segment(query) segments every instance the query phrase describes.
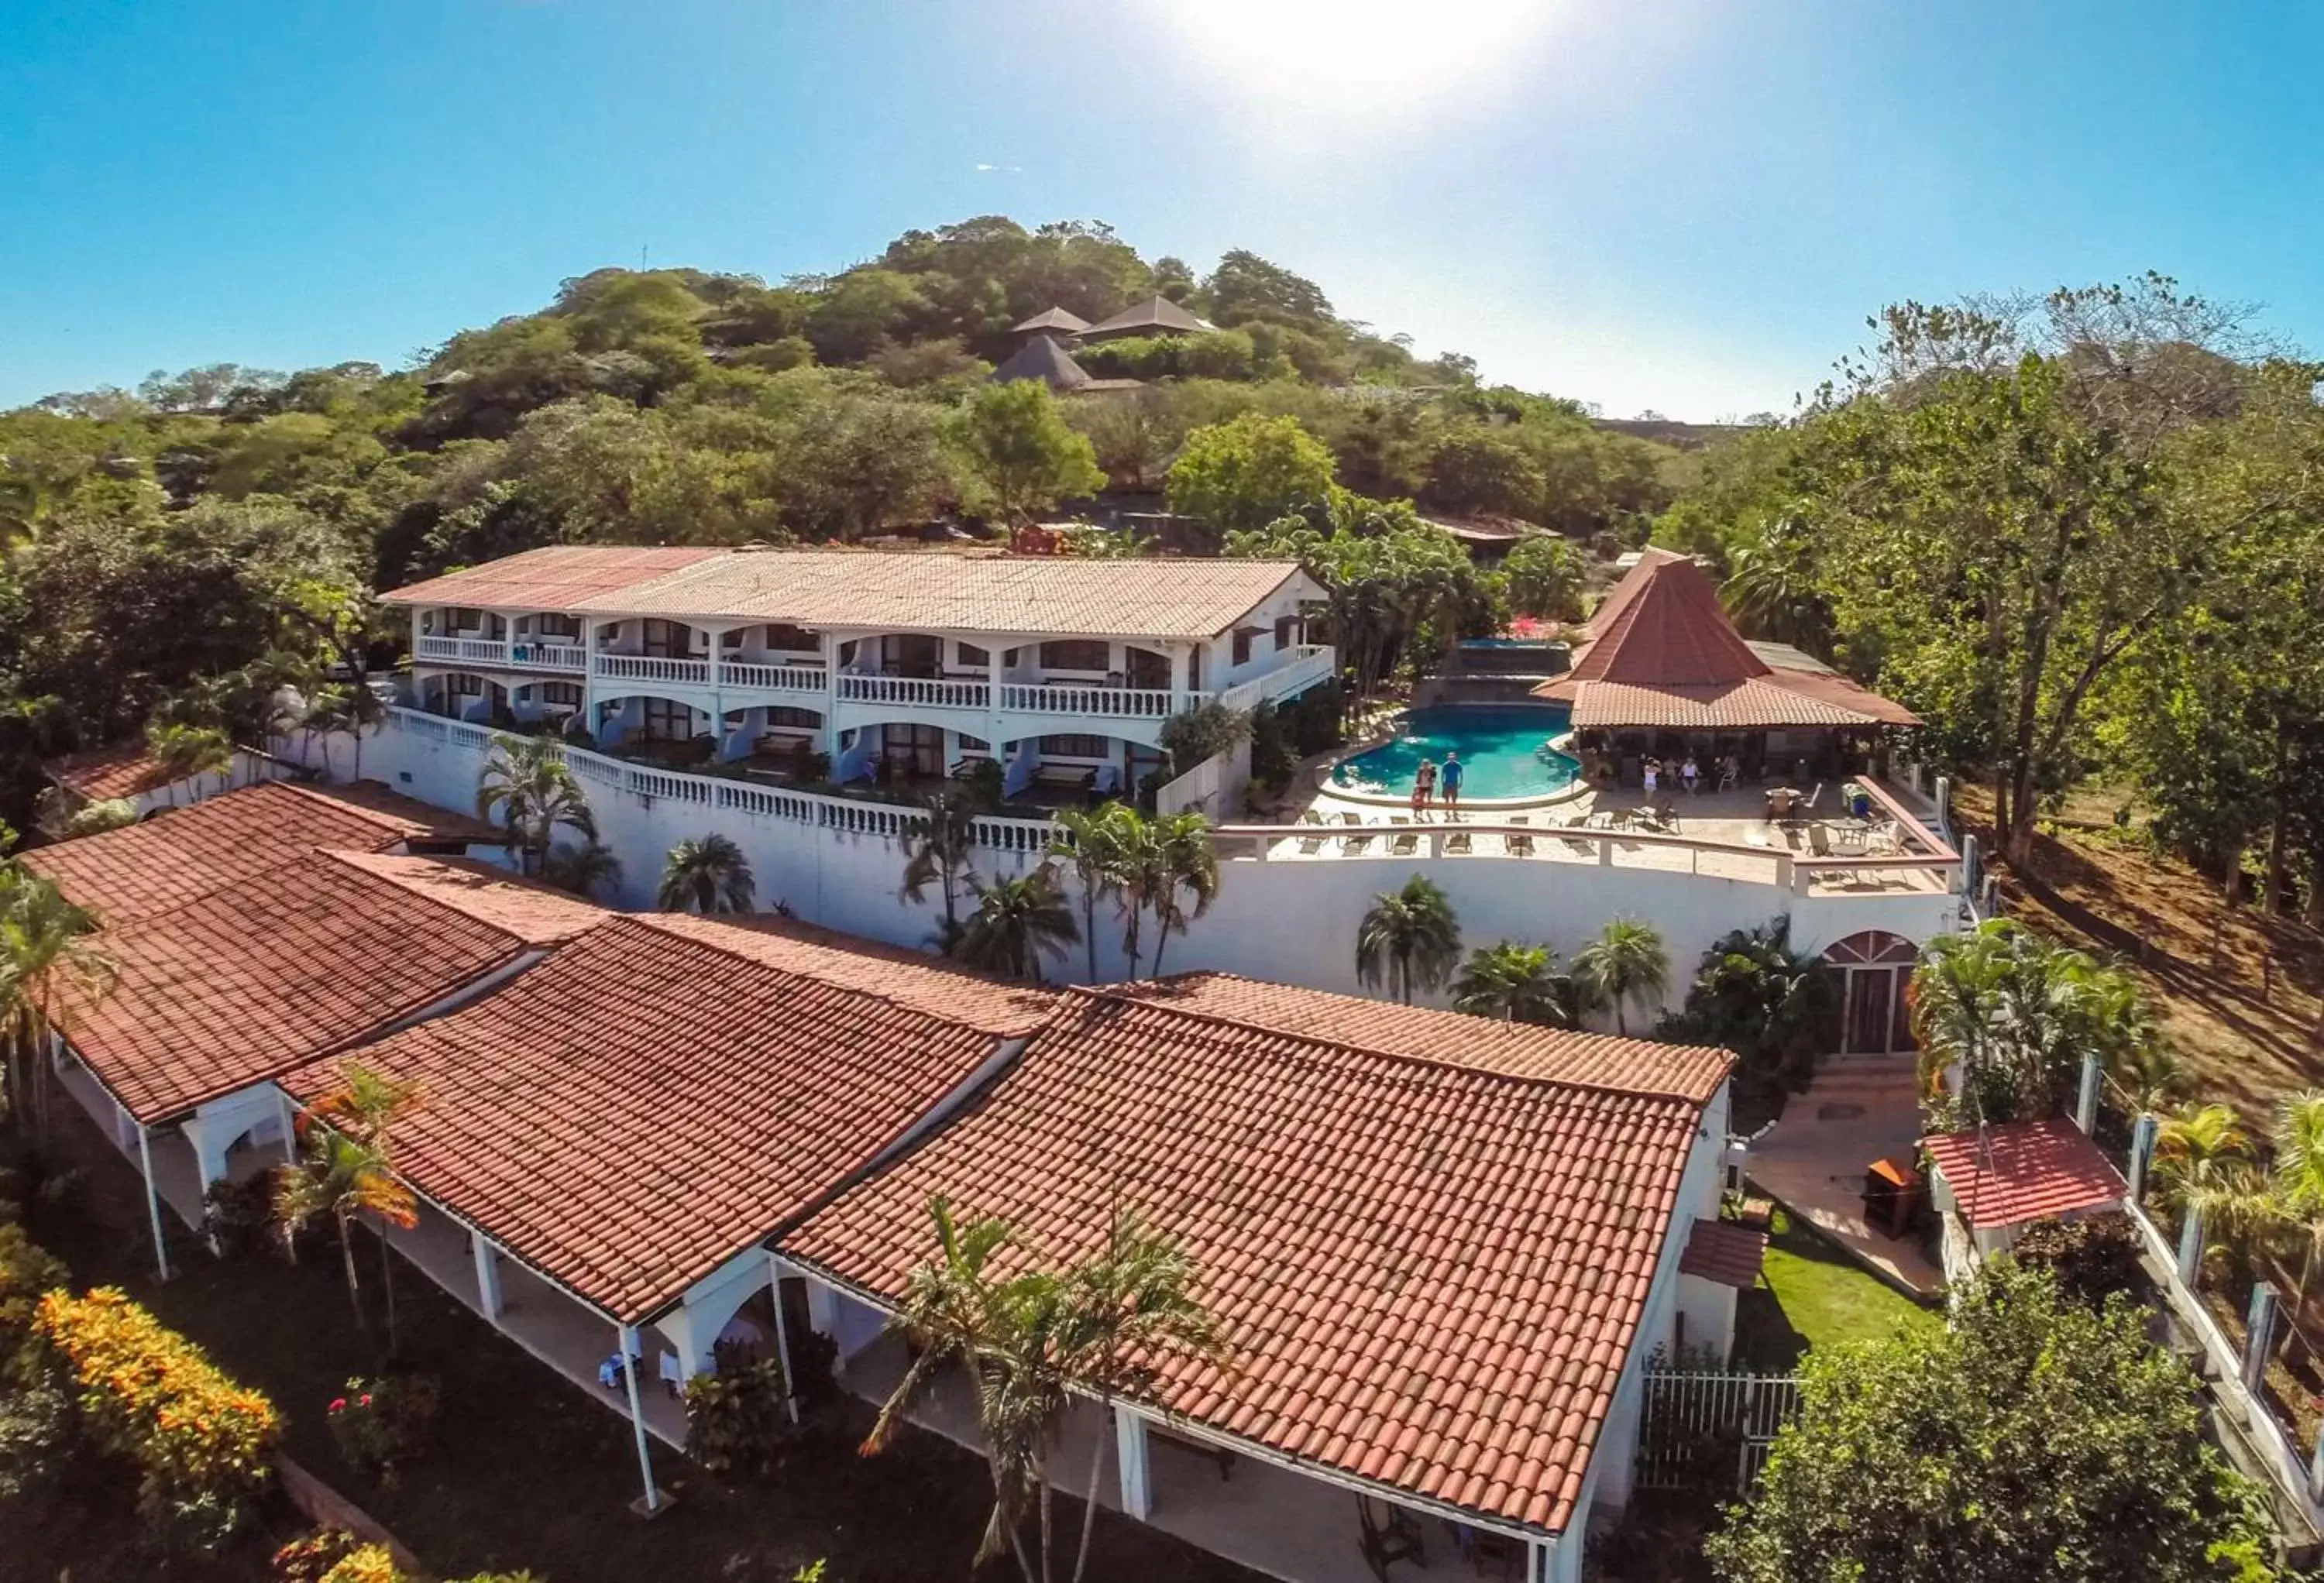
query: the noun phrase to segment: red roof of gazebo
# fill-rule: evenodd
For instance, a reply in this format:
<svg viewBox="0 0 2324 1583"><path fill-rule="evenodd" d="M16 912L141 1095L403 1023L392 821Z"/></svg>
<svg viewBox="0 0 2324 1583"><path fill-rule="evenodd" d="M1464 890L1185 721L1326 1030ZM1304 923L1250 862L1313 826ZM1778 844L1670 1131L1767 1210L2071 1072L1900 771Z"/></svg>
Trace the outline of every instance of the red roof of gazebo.
<svg viewBox="0 0 2324 1583"><path fill-rule="evenodd" d="M1575 727L1647 727L1704 730L1920 723L1917 715L1833 672L1778 667L1759 657L1735 629L1709 579L1690 557L1650 548L1592 615L1572 670L1535 689L1536 695L1571 705Z"/></svg>

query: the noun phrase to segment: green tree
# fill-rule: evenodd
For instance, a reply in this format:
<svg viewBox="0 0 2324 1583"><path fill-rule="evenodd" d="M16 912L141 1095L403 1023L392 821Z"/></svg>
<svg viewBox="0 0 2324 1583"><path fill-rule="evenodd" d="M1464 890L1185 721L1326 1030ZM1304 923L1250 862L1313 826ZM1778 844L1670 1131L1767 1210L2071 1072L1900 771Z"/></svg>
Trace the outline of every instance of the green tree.
<svg viewBox="0 0 2324 1583"><path fill-rule="evenodd" d="M1536 511L1546 485L1543 472L1525 445L1512 435L1478 424L1462 422L1446 425L1440 430L1428 460L1425 502L1457 515L1481 513L1529 517Z"/></svg>
<svg viewBox="0 0 2324 1583"><path fill-rule="evenodd" d="M694 911L706 915L750 913L754 906L755 882L747 857L737 843L722 834L683 840L669 850L657 895L657 906L669 911Z"/></svg>
<svg viewBox="0 0 2324 1583"><path fill-rule="evenodd" d="M1586 565L1581 550L1570 541L1560 537L1543 535L1526 538L1509 551L1501 566L1511 607L1519 613L1545 620L1575 621L1582 615L1582 598L1586 578Z"/></svg>
<svg viewBox="0 0 2324 1583"><path fill-rule="evenodd" d="M1138 888L1155 916L1156 929L1152 972L1160 975L1167 943L1173 932L1184 933L1189 922L1205 915L1217 895L1221 878L1209 820L1199 811L1189 810L1141 821L1142 831L1130 834L1126 842Z"/></svg>
<svg viewBox="0 0 2324 1583"><path fill-rule="evenodd" d="M76 1020L110 993L118 977L118 964L100 938L98 916L69 901L53 881L13 861L0 862L0 1037L5 1037L9 1060L9 1108L16 1113L21 1127L32 1127L45 1138L49 1114L50 1063L45 1059L46 1043L52 1032L69 1035Z"/></svg>
<svg viewBox="0 0 2324 1583"><path fill-rule="evenodd" d="M1812 954L1791 950L1788 918L1780 917L1759 928L1732 931L1714 943L1702 958L1681 1010L1657 1031L1664 1036L1720 1045L1737 1054L1739 1076L1765 1091L1803 1086L1813 1072L1821 1033L1839 1008L1840 985Z"/></svg>
<svg viewBox="0 0 2324 1583"><path fill-rule="evenodd" d="M1267 417L1253 413L1193 431L1167 475L1167 501L1172 512L1194 517L1222 532L1255 530L1276 520L1328 502L1334 486L1332 453L1293 417Z"/></svg>
<svg viewBox="0 0 2324 1583"><path fill-rule="evenodd" d="M987 882L972 875L967 883L977 902L951 954L968 965L1038 983L1042 980L1041 962L1043 956L1059 956L1080 939L1080 930L1064 899L1054 867L1046 861L1020 878Z"/></svg>
<svg viewBox="0 0 2324 1583"><path fill-rule="evenodd" d="M2305 1246L2292 1311L2295 1317L2303 1315L2319 1253L2324 1251L2324 1091L2311 1088L2284 1098L2278 1103L2273 1132L2272 1185L2282 1215L2301 1230Z"/></svg>
<svg viewBox="0 0 2324 1583"><path fill-rule="evenodd" d="M2119 1295L2098 1311L2061 1298L2049 1275L2002 1263L1956 1286L1948 1325L1903 1330L1886 1341L1810 1352L1803 1367L1799 1416L1780 1431L1755 1496L1706 1546L1715 1569L1727 1583L1824 1583L1843 1578L1935 1583L1967 1578L2041 1578L2060 1583L2109 1583L2131 1576L2161 1583L2261 1583L2276 1577L2264 1496L2226 1463L2206 1436L2200 1385L2174 1357L2147 1341L2144 1311Z"/></svg>
<svg viewBox="0 0 2324 1583"><path fill-rule="evenodd" d="M957 790L938 790L923 798L920 813L910 820L906 827L907 861L900 889L902 897L917 905L925 903L927 888L932 882L939 886L943 920L934 942L949 955L961 939L962 926L957 911L961 892L975 877L972 867L977 842L975 820L982 810L974 799Z"/></svg>
<svg viewBox="0 0 2324 1583"><path fill-rule="evenodd" d="M1020 521L1069 496L1092 493L1106 482L1097 466L1091 441L1068 426L1049 387L1037 379L983 385L969 397L954 424L954 439L1004 520Z"/></svg>
<svg viewBox="0 0 2324 1583"><path fill-rule="evenodd" d="M1658 1000L1668 985L1668 957L1660 934L1649 925L1637 919L1618 918L1606 925L1599 935L1575 954L1573 977L1584 1004L1609 1007L1615 1014L1618 1032L1627 1036L1626 1006L1634 999Z"/></svg>
<svg viewBox="0 0 2324 1583"><path fill-rule="evenodd" d="M577 842L554 846L543 858L540 878L546 883L586 899L595 900L602 891L618 885L623 869L617 856L599 841L593 838Z"/></svg>
<svg viewBox="0 0 2324 1583"><path fill-rule="evenodd" d="M223 730L191 726L157 720L149 722L146 732L147 750L168 782L171 805L176 805L178 782L208 776L230 774L235 759L232 741Z"/></svg>
<svg viewBox="0 0 2324 1583"><path fill-rule="evenodd" d="M1461 962L1461 940L1456 915L1443 891L1422 875L1415 874L1398 890L1379 894L1361 919L1357 932L1355 963L1359 980L1366 989L1377 990L1385 983L1392 999L1411 1005L1416 992L1431 991L1445 984Z"/></svg>
<svg viewBox="0 0 2324 1583"><path fill-rule="evenodd" d="M1050 858L1069 861L1076 875L1078 901L1081 911L1080 932L1087 952L1087 975L1093 984L1100 979L1096 955L1096 914L1100 902L1118 897L1127 873L1127 855L1131 842L1129 820L1137 818L1135 810L1120 802L1108 802L1094 809L1060 809L1052 818L1057 832L1047 851Z"/></svg>
<svg viewBox="0 0 2324 1583"><path fill-rule="evenodd" d="M1503 941L1492 946L1475 948L1452 984L1452 1007L1457 1011L1516 1022L1564 1027L1575 1025L1573 993L1571 979L1556 971L1556 955L1546 947Z"/></svg>
<svg viewBox="0 0 2324 1583"><path fill-rule="evenodd" d="M594 812L558 744L547 739L501 734L479 777L477 815L489 822L498 811L507 830L507 847L518 858L521 873L536 877L543 872L554 836L559 829L570 830L587 842L595 842L598 833Z"/></svg>
<svg viewBox="0 0 2324 1583"><path fill-rule="evenodd" d="M351 1067L346 1084L302 1118L298 1157L275 1178L272 1204L286 1251L295 1254L296 1239L313 1220L327 1218L335 1224L342 1252L343 1272L358 1329L368 1341L372 1335L354 1252L354 1227L367 1215L382 1224L408 1229L417 1224L416 1200L392 1173L390 1154L392 1120L416 1100L416 1091ZM383 1265L388 1256L386 1233L381 1230ZM390 1350L394 1346L391 1309Z"/></svg>

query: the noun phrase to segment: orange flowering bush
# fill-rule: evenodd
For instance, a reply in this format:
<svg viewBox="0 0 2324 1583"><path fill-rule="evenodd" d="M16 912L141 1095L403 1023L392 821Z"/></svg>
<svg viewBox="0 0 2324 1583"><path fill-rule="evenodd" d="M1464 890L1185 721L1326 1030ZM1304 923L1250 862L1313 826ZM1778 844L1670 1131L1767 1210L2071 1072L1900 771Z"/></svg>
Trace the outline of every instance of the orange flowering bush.
<svg viewBox="0 0 2324 1583"><path fill-rule="evenodd" d="M185 1548L212 1551L245 1524L272 1470L271 1456L281 1431L277 1413L265 1397L226 1377L192 1343L165 1328L116 1288L99 1288L82 1297L54 1290L39 1300L35 1330L77 1386L82 1423L93 1445L139 1469L139 1511L165 1540Z"/></svg>
<svg viewBox="0 0 2324 1583"><path fill-rule="evenodd" d="M389 1551L381 1546L364 1545L354 1551L324 1575L321 1583L410 1583L406 1575L398 1570Z"/></svg>
<svg viewBox="0 0 2324 1583"><path fill-rule="evenodd" d="M18 1224L0 1220L0 1378L5 1378L31 1334L35 1309L42 1294L64 1284L69 1275L61 1263L31 1242Z"/></svg>

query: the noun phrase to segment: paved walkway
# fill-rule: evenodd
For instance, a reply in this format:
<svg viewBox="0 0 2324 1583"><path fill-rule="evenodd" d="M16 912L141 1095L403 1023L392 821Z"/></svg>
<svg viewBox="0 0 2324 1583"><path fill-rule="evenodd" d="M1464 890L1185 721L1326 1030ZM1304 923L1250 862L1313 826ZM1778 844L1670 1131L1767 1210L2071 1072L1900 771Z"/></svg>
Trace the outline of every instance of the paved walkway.
<svg viewBox="0 0 2324 1583"><path fill-rule="evenodd" d="M1752 1149L1747 1173L1756 1184L1892 1284L1922 1296L1934 1296L1942 1290L1942 1273L1914 1241L1892 1239L1866 1227L1860 1193L1868 1165L1883 1158L1914 1159L1921 1127L1914 1056L1905 1056L1837 1058L1825 1066L1806 1092L1791 1097L1782 1118Z"/></svg>

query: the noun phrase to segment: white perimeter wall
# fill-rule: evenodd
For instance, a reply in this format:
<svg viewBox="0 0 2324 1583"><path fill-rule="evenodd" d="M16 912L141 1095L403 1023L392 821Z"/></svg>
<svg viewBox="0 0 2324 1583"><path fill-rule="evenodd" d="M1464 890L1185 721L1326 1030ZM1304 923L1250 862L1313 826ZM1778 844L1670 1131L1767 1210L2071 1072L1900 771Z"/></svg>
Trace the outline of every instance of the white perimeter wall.
<svg viewBox="0 0 2324 1583"><path fill-rule="evenodd" d="M1803 897L1768 884L1651 870L1562 863L1550 859L1337 857L1313 861L1222 862L1221 892L1209 914L1167 944L1163 971L1212 969L1324 989L1363 994L1353 967L1355 928L1374 897L1421 872L1441 886L1452 901L1467 946L1506 939L1545 943L1569 956L1614 916L1638 917L1663 933L1672 962L1671 1004L1677 1003L1702 954L1723 934L1790 912L1794 949L1812 951L1861 930L1882 929L1921 942L1956 927L1960 898L1917 892L1860 897ZM941 916L935 889L918 906L899 895L906 851L893 840L587 786L603 839L623 863L617 906L650 908L666 853L676 842L715 832L733 839L749 855L762 910L785 901L799 919L904 945L925 945ZM365 737L363 771L395 789L447 809L473 813L484 753L392 729ZM1126 977L1118 922L1109 902L1099 908L1099 978ZM975 866L986 877L1014 877L1038 861L1037 855L983 851ZM1052 980L1087 980L1087 953L1078 947L1050 970ZM343 779L352 764L348 738L333 740L330 773ZM1650 1019L1632 1012L1632 1031L1640 1033ZM1149 971L1152 939L1150 916L1144 928ZM294 758L303 744L294 737L282 746Z"/></svg>

